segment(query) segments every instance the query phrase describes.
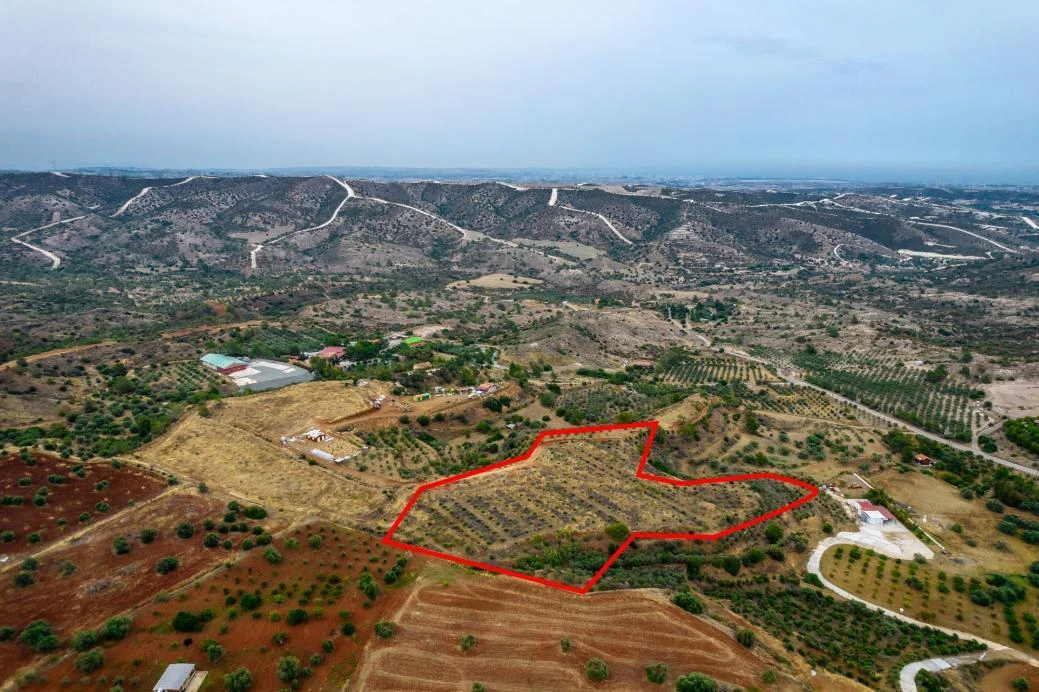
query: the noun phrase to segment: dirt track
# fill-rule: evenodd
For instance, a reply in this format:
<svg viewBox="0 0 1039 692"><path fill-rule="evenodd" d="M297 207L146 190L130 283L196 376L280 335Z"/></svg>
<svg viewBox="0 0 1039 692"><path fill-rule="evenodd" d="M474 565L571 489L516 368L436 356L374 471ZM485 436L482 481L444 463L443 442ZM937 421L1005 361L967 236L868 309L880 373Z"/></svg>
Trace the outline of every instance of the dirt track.
<svg viewBox="0 0 1039 692"><path fill-rule="evenodd" d="M579 596L502 577L467 575L445 587L431 576L421 576L414 593L395 617L399 629L391 641L371 641L347 689L458 691L479 682L494 690L523 690L598 689L585 676L585 663L592 657L602 658L610 667L610 689L662 689L647 682L644 667L661 661L670 667L669 686L677 676L693 671L705 672L718 680L748 688L759 683L767 665L755 654L736 643L728 633L702 619L686 614L655 592L641 591L608 592ZM459 638L473 633L478 643L465 653L460 651ZM573 649L565 654L559 645L562 637L569 638ZM464 575L459 570L447 574Z"/></svg>

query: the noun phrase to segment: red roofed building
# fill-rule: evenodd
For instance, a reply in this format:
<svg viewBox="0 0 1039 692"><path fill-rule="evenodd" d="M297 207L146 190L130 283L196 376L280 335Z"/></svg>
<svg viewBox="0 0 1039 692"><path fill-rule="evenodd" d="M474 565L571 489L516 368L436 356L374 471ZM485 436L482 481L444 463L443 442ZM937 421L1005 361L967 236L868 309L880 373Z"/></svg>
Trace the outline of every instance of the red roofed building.
<svg viewBox="0 0 1039 692"><path fill-rule="evenodd" d="M314 354L314 357L319 357L328 360L333 360L342 358L345 353L345 348L341 346L328 346Z"/></svg>
<svg viewBox="0 0 1039 692"><path fill-rule="evenodd" d="M859 516L860 520L867 524L881 525L896 519L887 508L880 506L868 501L858 501Z"/></svg>
<svg viewBox="0 0 1039 692"><path fill-rule="evenodd" d="M650 368L654 367L654 362L647 360L635 360L631 362L631 366Z"/></svg>

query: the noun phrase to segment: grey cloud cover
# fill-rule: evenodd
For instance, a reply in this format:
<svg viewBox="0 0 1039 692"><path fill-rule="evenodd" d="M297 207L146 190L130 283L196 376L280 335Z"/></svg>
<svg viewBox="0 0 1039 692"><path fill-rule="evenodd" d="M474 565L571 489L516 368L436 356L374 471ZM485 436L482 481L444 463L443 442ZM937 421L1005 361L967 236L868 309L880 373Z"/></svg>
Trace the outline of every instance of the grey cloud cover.
<svg viewBox="0 0 1039 692"><path fill-rule="evenodd" d="M124 0L3 0L0 11L0 168L39 168L93 165L254 168L332 165L443 167L557 167L720 175L934 172L982 180L1039 180L1039 4L1032 0L983 3L960 1L612 2L351 2L185 1L163 4Z"/></svg>

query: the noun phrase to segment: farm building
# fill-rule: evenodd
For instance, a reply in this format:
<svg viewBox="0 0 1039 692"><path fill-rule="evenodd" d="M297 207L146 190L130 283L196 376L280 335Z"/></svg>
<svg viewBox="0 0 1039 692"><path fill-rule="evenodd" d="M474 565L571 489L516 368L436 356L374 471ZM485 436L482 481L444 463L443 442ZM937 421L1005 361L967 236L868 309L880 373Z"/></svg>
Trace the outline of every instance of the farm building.
<svg viewBox="0 0 1039 692"><path fill-rule="evenodd" d="M240 391L250 390L255 392L268 390L313 380L313 374L305 369L285 363L263 360L250 360L246 362L246 368L232 373L229 375Z"/></svg>
<svg viewBox="0 0 1039 692"><path fill-rule="evenodd" d="M311 357L318 357L327 360L340 360L345 354L345 348L341 346L328 346L319 351L315 352Z"/></svg>
<svg viewBox="0 0 1039 692"><path fill-rule="evenodd" d="M858 506L858 515L861 522L873 525L883 525L896 519L885 507L876 505L871 502L864 500L860 500L853 503Z"/></svg>
<svg viewBox="0 0 1039 692"><path fill-rule="evenodd" d="M631 362L631 366L646 368L654 368L654 362L649 360L641 360L634 360Z"/></svg>
<svg viewBox="0 0 1039 692"><path fill-rule="evenodd" d="M915 460L918 466L930 466L933 464L933 460L929 457L921 453L915 454Z"/></svg>
<svg viewBox="0 0 1039 692"><path fill-rule="evenodd" d="M203 356L200 360L203 365L222 374L226 375L243 370L247 367L247 363L243 360L220 354L209 353Z"/></svg>
<svg viewBox="0 0 1039 692"><path fill-rule="evenodd" d="M185 692L192 689L197 689L205 676L204 672L200 675L196 675L196 668L194 664L186 663L176 663L169 665L153 688L153 692Z"/></svg>

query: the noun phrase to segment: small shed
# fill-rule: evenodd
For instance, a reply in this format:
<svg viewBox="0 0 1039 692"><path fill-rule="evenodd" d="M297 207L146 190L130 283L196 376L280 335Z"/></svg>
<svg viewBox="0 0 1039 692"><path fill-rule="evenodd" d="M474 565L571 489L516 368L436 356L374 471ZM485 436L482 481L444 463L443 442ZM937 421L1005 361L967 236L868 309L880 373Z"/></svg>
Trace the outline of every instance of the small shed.
<svg viewBox="0 0 1039 692"><path fill-rule="evenodd" d="M919 453L915 455L916 464L920 466L930 466L934 463L932 459L926 455Z"/></svg>
<svg viewBox="0 0 1039 692"><path fill-rule="evenodd" d="M166 669L158 681L153 688L153 692L184 692L189 686L195 674L195 665L188 663L178 663L168 665Z"/></svg>

